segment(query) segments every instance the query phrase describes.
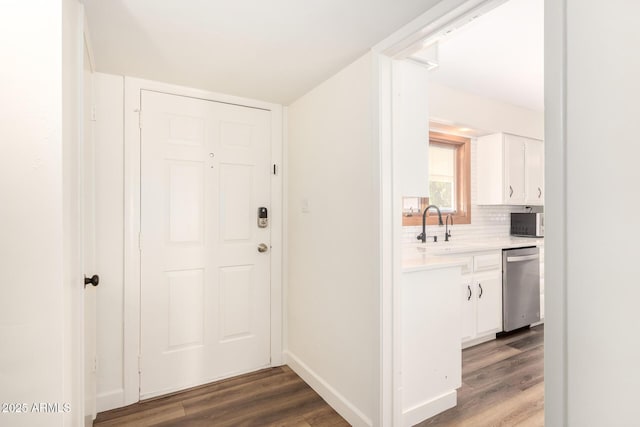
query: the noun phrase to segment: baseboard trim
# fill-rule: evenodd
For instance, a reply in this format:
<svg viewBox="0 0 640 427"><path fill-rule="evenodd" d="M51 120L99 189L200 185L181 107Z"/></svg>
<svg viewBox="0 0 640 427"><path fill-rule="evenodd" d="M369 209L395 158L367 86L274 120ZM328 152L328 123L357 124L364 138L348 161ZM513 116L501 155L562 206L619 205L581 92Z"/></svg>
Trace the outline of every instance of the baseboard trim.
<svg viewBox="0 0 640 427"><path fill-rule="evenodd" d="M335 410L348 422L353 426L358 427L368 427L372 426L372 421L356 407L296 356L288 351L284 351L284 357L285 363L315 391Z"/></svg>
<svg viewBox="0 0 640 427"><path fill-rule="evenodd" d="M541 318L540 321L536 322L537 323L533 323L529 326L533 327L538 326L542 324L544 324L544 318Z"/></svg>
<svg viewBox="0 0 640 427"><path fill-rule="evenodd" d="M407 410L403 411L402 422L403 426L410 427L457 405L457 390L453 390L449 392L430 400L413 407Z"/></svg>
<svg viewBox="0 0 640 427"><path fill-rule="evenodd" d="M462 345L462 349L464 349L477 345L496 339L496 335L495 333L477 338L463 342Z"/></svg>
<svg viewBox="0 0 640 427"><path fill-rule="evenodd" d="M118 408L125 406L124 393L124 389L118 389L109 392L101 393L96 396L96 409L98 413Z"/></svg>

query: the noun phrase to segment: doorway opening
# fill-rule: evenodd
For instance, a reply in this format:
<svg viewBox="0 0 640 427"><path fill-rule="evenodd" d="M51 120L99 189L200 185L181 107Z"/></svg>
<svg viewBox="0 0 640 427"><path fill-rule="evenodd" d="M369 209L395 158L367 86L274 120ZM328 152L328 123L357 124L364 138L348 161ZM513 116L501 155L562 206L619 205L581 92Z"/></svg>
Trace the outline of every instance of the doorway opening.
<svg viewBox="0 0 640 427"><path fill-rule="evenodd" d="M480 388L489 386L474 381L473 376L493 377L493 386L500 386L507 395L526 395L536 414L529 414L531 419L543 420L544 312L544 241L524 241L522 245L540 246L540 288L532 298L539 299L540 322L533 322L531 329L497 341L495 334L503 330L502 262L478 268L484 256L498 256L507 243L513 243L510 227L510 213L544 212L544 1L503 0L482 2L467 1L467 8L445 14L423 29L414 33L412 42L383 50L393 61L417 64L428 70L428 112L429 131L471 140L470 224L455 224L448 230L437 226L437 218L427 218L428 236L437 235L437 243L426 242L427 250L442 251L443 245L469 259L470 270L463 274L460 298L462 316L460 342L462 349L462 387L458 389L458 405L423 424L440 420L461 421L495 405L490 393L480 400L470 392L472 383ZM394 199L394 252L401 260L403 251L413 250L421 231L421 218L405 219L437 200L449 202L455 211L455 196L458 186L456 156L439 147L441 152L430 154L424 163L430 162L428 182L438 181L438 186L429 185L432 193L428 200L407 193L399 200ZM508 200L509 190L487 188L495 183L485 177L487 170L505 171L506 158L488 156L484 144L486 136L503 135L531 143L531 162L522 159L522 197L516 201ZM526 370L508 373L521 376L513 383L503 380L507 364L523 357L532 362ZM394 386L393 409L394 422L401 423L404 417L400 392ZM398 325L399 307L394 305L393 325L394 349L403 330ZM399 357L394 353L393 383L402 384L402 377L398 375ZM402 267L395 263L393 282L400 282ZM393 287L393 300L402 301L402 291ZM498 199L485 196L492 191L498 195ZM468 401L482 402L473 409ZM443 208L442 217L449 213ZM501 399L508 406L509 399ZM493 360L484 356L490 353Z"/></svg>

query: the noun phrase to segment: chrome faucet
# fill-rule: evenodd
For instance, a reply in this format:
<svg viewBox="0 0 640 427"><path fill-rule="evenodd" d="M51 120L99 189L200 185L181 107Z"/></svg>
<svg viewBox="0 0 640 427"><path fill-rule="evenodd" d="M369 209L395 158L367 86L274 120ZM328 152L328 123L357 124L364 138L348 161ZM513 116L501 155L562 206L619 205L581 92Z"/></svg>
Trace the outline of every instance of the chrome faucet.
<svg viewBox="0 0 640 427"><path fill-rule="evenodd" d="M445 241L447 242L449 241L451 237L451 233L449 229L449 223L450 221L451 223L450 225L453 226L453 218L451 214L447 214L445 222Z"/></svg>
<svg viewBox="0 0 640 427"><path fill-rule="evenodd" d="M426 216L429 209L433 208L437 211L439 224L441 227L443 224L442 217L440 209L434 205L428 205L424 210L422 216L422 233L416 237L417 239L422 241L422 243L426 243ZM437 237L435 234L432 241L437 242Z"/></svg>

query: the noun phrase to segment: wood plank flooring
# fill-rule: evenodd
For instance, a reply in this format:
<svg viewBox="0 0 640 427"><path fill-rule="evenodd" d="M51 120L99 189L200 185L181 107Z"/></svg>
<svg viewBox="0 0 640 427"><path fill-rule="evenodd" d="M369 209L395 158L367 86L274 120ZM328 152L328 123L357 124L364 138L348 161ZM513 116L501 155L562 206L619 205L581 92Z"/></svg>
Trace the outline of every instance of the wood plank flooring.
<svg viewBox="0 0 640 427"><path fill-rule="evenodd" d="M285 366L267 369L99 414L94 427L165 426L251 426L316 427L349 426L347 422L342 418L289 368ZM544 425L543 390L543 347L544 329L542 325L470 348L463 351L463 384L458 393L458 406L417 425L421 427L432 426L479 427L539 427Z"/></svg>
<svg viewBox="0 0 640 427"><path fill-rule="evenodd" d="M94 424L95 427L172 426L196 427L213 426L274 426L283 427L350 426L326 402L295 374L290 368L285 366L263 370L199 387L175 394L154 399L99 414Z"/></svg>
<svg viewBox="0 0 640 427"><path fill-rule="evenodd" d="M435 426L476 427L540 427L544 425L544 356L543 352L544 324L470 348L463 351L463 362L462 387L458 391L458 405L453 408L419 424L419 427Z"/></svg>

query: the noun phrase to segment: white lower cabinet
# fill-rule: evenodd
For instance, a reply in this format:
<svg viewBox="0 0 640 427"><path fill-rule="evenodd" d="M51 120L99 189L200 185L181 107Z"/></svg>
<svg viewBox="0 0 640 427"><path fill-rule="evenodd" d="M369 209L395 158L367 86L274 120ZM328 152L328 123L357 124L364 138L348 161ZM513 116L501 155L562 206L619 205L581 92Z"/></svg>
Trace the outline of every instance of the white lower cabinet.
<svg viewBox="0 0 640 427"><path fill-rule="evenodd" d="M462 306L461 310L462 324L462 341L465 342L474 338L476 334L476 311L477 305L475 301L474 294L475 287L473 281L472 276L464 276L461 289L462 293Z"/></svg>
<svg viewBox="0 0 640 427"><path fill-rule="evenodd" d="M461 295L462 306L461 311L461 337L463 345L472 345L477 342L481 342L485 338L493 338L497 332L502 331L502 258L500 250L487 253L471 254L473 269L468 271L462 276Z"/></svg>
<svg viewBox="0 0 640 427"><path fill-rule="evenodd" d="M461 386L461 346L456 332L460 329L460 313L458 301L458 291L454 283L459 283L461 275L459 265L452 267L403 273L402 283L401 366L398 390L401 396L402 426L412 426L449 408L455 406L457 393L456 389Z"/></svg>
<svg viewBox="0 0 640 427"><path fill-rule="evenodd" d="M490 273L482 273L475 276L475 283L477 287L477 295L476 302L477 306L476 315L476 337L478 337L502 331L502 276L501 272L494 272Z"/></svg>

